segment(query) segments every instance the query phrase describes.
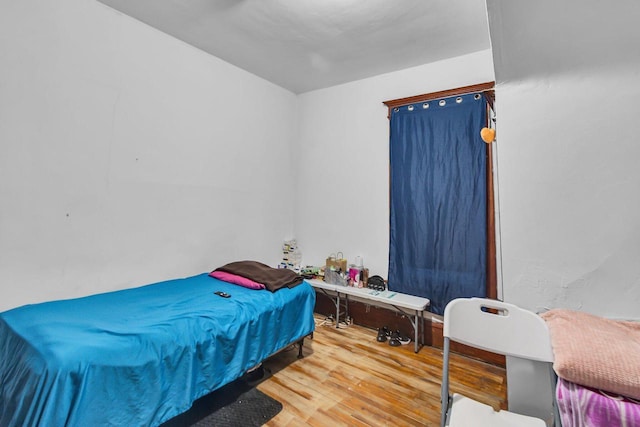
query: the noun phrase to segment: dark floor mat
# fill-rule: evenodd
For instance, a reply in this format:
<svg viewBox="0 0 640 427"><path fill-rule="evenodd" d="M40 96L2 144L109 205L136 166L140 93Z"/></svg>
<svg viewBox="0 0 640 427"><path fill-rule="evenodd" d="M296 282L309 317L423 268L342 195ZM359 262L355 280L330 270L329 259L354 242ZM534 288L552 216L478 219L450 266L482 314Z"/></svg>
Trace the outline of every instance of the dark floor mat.
<svg viewBox="0 0 640 427"><path fill-rule="evenodd" d="M235 401L215 411L198 422L194 424L194 427L220 427L261 426L276 415L282 410L282 404L269 396L254 388L252 388L237 397Z"/></svg>
<svg viewBox="0 0 640 427"><path fill-rule="evenodd" d="M282 404L276 400L258 390L242 378L221 388L197 400L189 411L174 418L163 424L162 427L244 427L261 426L279 413L282 409Z"/></svg>

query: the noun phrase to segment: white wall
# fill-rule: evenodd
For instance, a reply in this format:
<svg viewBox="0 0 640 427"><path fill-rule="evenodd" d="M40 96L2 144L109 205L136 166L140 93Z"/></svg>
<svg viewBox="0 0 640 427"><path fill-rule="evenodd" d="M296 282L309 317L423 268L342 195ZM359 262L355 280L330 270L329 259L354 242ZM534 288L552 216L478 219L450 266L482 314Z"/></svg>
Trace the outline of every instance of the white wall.
<svg viewBox="0 0 640 427"><path fill-rule="evenodd" d="M371 273L387 277L388 261L389 215L388 197L389 185L389 126L386 107L383 101L460 87L494 80L491 51L480 52L299 95L299 136L294 153L297 164L297 202L295 208L295 230L303 255L303 262L321 266L330 253L341 250L351 263L357 255L362 256Z"/></svg>
<svg viewBox="0 0 640 427"><path fill-rule="evenodd" d="M562 307L580 310L611 317L640 319L640 170L638 166L640 126L638 100L640 93L640 56L638 52L640 6L636 1L624 0L614 5L594 1L540 2L488 0L488 6L497 82L497 126L504 299L532 309Z"/></svg>
<svg viewBox="0 0 640 427"><path fill-rule="evenodd" d="M536 311L546 308L570 308L609 317L640 319L640 182L639 108L636 100L640 94L640 56L638 52L640 4L632 0L604 3L593 0L541 1L536 2L488 0L487 4L497 83L497 149L498 153L504 299ZM511 359L507 362L510 409L538 416L549 416L550 404L541 400L543 394L521 379L520 372L526 369L536 369L541 379L547 375L542 368Z"/></svg>
<svg viewBox="0 0 640 427"><path fill-rule="evenodd" d="M72 0L3 1L0 17L0 240L0 310L28 303L77 296L205 272L233 259L255 259L276 264L283 239L291 237L293 229L291 148L297 119L295 95L92 1Z"/></svg>

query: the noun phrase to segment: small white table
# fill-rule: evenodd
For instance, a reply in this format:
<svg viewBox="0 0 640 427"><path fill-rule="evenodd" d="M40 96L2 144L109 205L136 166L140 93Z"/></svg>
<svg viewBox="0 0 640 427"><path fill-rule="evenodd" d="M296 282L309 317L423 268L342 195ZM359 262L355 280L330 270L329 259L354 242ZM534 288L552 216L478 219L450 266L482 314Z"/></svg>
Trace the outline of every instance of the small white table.
<svg viewBox="0 0 640 427"><path fill-rule="evenodd" d="M414 336L415 352L419 352L419 336L421 336L420 344L423 345L424 329L424 312L430 304L429 299L392 291L378 291L368 288L361 288L331 284L315 279L306 279L308 283L328 296L334 303L336 307L336 328L339 324L341 304L342 304L341 295L344 295L344 300L345 316L348 316L348 302L350 296L354 299L363 301L371 305L391 306L397 311L408 316L414 330ZM422 328L422 335L420 335L420 325ZM411 313L405 311L410 309Z"/></svg>

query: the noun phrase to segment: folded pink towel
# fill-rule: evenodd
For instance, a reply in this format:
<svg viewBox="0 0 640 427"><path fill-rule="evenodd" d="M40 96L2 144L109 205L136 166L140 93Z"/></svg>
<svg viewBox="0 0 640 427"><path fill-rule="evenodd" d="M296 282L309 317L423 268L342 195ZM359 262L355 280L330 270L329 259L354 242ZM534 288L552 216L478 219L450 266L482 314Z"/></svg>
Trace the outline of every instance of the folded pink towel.
<svg viewBox="0 0 640 427"><path fill-rule="evenodd" d="M266 288L264 284L258 283L250 279L241 276L226 272L217 270L210 273L209 276L213 277L220 280L252 289L264 289Z"/></svg>
<svg viewBox="0 0 640 427"><path fill-rule="evenodd" d="M582 312L563 309L555 309L541 314L549 327L554 356L554 369L559 377L581 385L615 393L640 400L640 322L617 321Z"/></svg>

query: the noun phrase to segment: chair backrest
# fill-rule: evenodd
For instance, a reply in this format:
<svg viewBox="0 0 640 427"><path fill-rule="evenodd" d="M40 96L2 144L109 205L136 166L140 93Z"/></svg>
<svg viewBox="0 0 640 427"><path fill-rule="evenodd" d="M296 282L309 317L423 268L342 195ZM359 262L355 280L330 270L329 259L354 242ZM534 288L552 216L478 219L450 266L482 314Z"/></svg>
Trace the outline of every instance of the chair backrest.
<svg viewBox="0 0 640 427"><path fill-rule="evenodd" d="M553 355L548 328L545 321L537 314L514 305L495 300L479 298L462 298L451 301L445 308L444 317L443 335L451 340L471 346L496 353L544 362L553 362Z"/></svg>

